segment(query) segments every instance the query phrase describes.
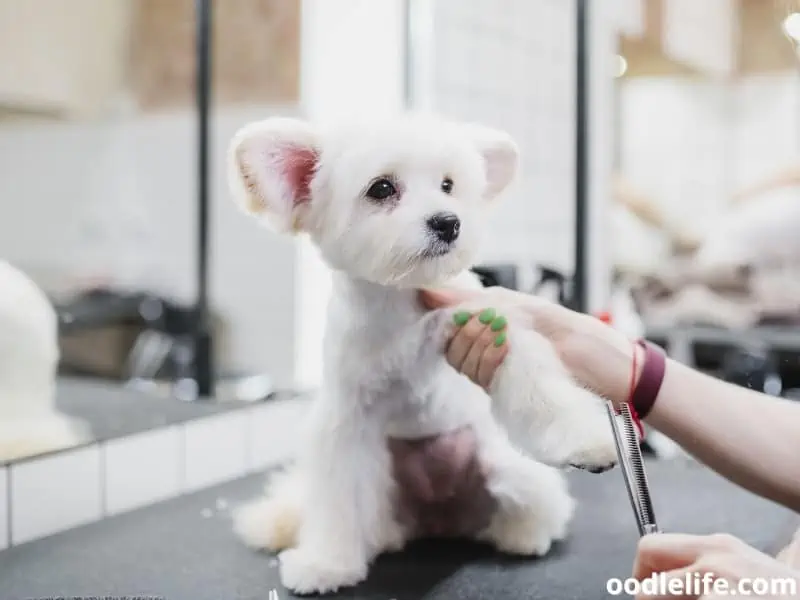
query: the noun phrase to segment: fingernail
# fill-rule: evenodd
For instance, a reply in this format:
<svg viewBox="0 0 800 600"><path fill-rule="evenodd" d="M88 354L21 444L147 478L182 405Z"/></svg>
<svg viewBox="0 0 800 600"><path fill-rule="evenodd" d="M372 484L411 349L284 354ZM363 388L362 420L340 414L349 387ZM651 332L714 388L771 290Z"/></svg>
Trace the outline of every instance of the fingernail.
<svg viewBox="0 0 800 600"><path fill-rule="evenodd" d="M453 320L456 325L460 327L466 324L470 320L472 315L468 312L464 311L459 311L453 315Z"/></svg>
<svg viewBox="0 0 800 600"><path fill-rule="evenodd" d="M479 316L479 320L482 324L486 325L492 322L495 318L496 314L494 308L488 308L481 312Z"/></svg>
<svg viewBox="0 0 800 600"><path fill-rule="evenodd" d="M499 347L503 345L506 341L507 337L507 335L505 331L503 331L496 337L494 343L495 347Z"/></svg>
<svg viewBox="0 0 800 600"><path fill-rule="evenodd" d="M491 324L491 330L496 332L500 331L506 327L507 323L507 319L503 316L499 316L493 320Z"/></svg>

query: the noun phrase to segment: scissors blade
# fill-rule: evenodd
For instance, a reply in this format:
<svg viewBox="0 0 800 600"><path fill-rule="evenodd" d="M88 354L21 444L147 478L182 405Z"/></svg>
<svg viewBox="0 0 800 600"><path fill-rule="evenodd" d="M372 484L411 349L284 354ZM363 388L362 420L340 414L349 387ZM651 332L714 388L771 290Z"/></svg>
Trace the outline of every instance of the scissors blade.
<svg viewBox="0 0 800 600"><path fill-rule="evenodd" d="M641 509L634 485L633 469L631 464L630 455L627 449L625 441L619 427L616 410L611 402L607 400L606 405L607 412L614 437L615 445L619 462L631 505L640 534L644 536L644 523Z"/></svg>
<svg viewBox="0 0 800 600"><path fill-rule="evenodd" d="M629 405L625 403L619 408L623 419L625 438L631 468L632 486L635 490L641 522L640 531L642 535L659 531L656 521L648 482L640 447L638 434Z"/></svg>

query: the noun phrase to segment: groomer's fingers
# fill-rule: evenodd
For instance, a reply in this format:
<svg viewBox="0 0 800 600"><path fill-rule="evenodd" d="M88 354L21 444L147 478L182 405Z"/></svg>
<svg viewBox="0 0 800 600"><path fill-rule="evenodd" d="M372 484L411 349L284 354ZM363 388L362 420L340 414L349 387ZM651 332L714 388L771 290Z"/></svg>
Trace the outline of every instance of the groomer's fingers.
<svg viewBox="0 0 800 600"><path fill-rule="evenodd" d="M505 339L505 319L497 315L494 309L489 308L482 311L474 318L480 326L477 334L474 338L470 349L461 367L461 371L476 383L479 383L479 371L481 360L490 347L494 346L497 339L504 343Z"/></svg>
<svg viewBox="0 0 800 600"><path fill-rule="evenodd" d="M471 349L474 342L483 330L484 326L479 320L477 315L473 315L469 312L465 311L459 311L454 314L453 318L456 329L454 334L447 345L446 356L449 363L457 370L463 373L463 365Z"/></svg>
<svg viewBox="0 0 800 600"><path fill-rule="evenodd" d="M742 543L730 535L700 535L659 533L642 537L638 545L633 571L633 577L638 580L645 579L653 574L683 568L693 564L704 554L724 552Z"/></svg>
<svg viewBox="0 0 800 600"><path fill-rule="evenodd" d="M490 327L493 336L492 343L486 348L481 357L477 377L477 383L485 389L488 389L494 377L496 370L502 363L506 356L508 351L507 334L507 323L503 317L497 317Z"/></svg>
<svg viewBox="0 0 800 600"><path fill-rule="evenodd" d="M687 581L691 581L691 577L695 570L692 566L660 573L659 577L640 583L640 592L635 596L636 600L696 600L701 597L702 589L698 590L692 589L693 582L687 587Z"/></svg>

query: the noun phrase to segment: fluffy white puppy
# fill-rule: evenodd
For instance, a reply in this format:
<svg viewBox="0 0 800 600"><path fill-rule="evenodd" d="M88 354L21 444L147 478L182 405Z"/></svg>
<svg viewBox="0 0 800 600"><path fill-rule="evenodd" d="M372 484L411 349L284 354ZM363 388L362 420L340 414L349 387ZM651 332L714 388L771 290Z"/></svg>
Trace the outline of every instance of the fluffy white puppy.
<svg viewBox="0 0 800 600"><path fill-rule="evenodd" d="M491 396L449 366L441 354L453 311L425 312L418 304L415 288L438 285L478 285L467 270L476 256L487 209L516 176L519 151L507 134L486 127L448 122L431 116L411 115L389 121L344 125L325 131L303 121L275 118L245 126L230 146L230 181L237 204L275 230L307 233L335 273L324 344L324 384L309 416L307 436L293 466L270 482L266 497L238 510L236 529L250 546L279 552L281 582L295 593L324 593L363 581L375 556L400 548L417 533L413 521L399 518L399 493L387 440L412 440L468 428L472 433L486 488L496 504L489 524L469 535L515 555L542 555L567 532L574 505L559 468L571 465L596 471L612 467L617 457L602 402L572 381L545 338L512 325L515 317L500 304L493 306L510 320L509 352L492 385Z"/></svg>
<svg viewBox="0 0 800 600"><path fill-rule="evenodd" d="M30 278L7 262L0 260L0 462L73 446L84 439L87 433L81 423L58 412L55 407L55 382L59 355L57 321L55 311L44 293Z"/></svg>

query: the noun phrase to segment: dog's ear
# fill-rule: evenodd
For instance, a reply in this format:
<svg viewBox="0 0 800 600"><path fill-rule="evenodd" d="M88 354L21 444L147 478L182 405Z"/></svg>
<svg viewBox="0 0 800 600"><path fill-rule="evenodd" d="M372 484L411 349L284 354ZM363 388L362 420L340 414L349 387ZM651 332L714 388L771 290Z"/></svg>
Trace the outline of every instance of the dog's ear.
<svg viewBox="0 0 800 600"><path fill-rule="evenodd" d="M467 124L465 129L485 161L487 186L486 195L487 199L493 199L502 193L516 177L519 165L519 151L516 144L509 134L500 130L476 124Z"/></svg>
<svg viewBox="0 0 800 600"><path fill-rule="evenodd" d="M318 164L320 152L318 134L310 124L301 120L286 118L272 118L245 126L234 137L229 147L229 181L234 201L247 213L256 217L278 232L296 231L300 229L301 218L311 199L310 185Z"/></svg>

